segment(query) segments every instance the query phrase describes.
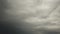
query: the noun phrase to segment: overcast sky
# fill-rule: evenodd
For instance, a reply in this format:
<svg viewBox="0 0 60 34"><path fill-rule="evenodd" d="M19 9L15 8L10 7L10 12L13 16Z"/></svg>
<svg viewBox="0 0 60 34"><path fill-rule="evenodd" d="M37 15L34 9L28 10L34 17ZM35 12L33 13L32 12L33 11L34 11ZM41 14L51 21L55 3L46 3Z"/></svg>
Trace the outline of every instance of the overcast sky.
<svg viewBox="0 0 60 34"><path fill-rule="evenodd" d="M1 15L1 21L13 24L15 27L17 26L18 29L19 27L21 31L19 32L23 31L27 33L28 34L41 34L39 33L45 34L41 32L41 30L45 32L44 30L49 31L55 31L60 28L60 26L57 24L60 24L60 14L59 16L60 10L60 3L59 5L60 0L1 0L1 9L0 7L1 11L0 9ZM20 23L19 24L19 25L16 24ZM15 24L16 25L14 25L14 24ZM52 26L51 27L51 25L52 25Z"/></svg>

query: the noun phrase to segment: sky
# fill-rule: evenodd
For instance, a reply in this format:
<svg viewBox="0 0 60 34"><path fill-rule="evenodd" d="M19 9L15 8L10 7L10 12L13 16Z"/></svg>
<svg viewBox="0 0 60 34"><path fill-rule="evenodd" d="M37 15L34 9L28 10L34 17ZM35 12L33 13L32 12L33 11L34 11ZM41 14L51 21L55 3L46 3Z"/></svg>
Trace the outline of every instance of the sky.
<svg viewBox="0 0 60 34"><path fill-rule="evenodd" d="M0 8L1 9L0 12L1 12L1 19L0 20L3 21L3 24L5 24L6 25L7 24L8 28L9 26L8 25L10 25L11 26L12 23L12 26L14 26L15 28L18 28L19 31L20 32L22 33L22 32L25 32L23 34L27 33L26 34L45 34L47 32L48 33L47 31L51 32L52 31L56 33L55 31L58 31L60 27L60 25L57 24L60 24L60 15L59 14L60 13L60 10L59 9L60 9L60 4L59 3L60 1L59 0L1 0L1 8ZM5 23L7 23L5 24ZM11 27L10 28L11 28ZM17 30L16 30L17 31ZM52 33L51 34L52 34Z"/></svg>

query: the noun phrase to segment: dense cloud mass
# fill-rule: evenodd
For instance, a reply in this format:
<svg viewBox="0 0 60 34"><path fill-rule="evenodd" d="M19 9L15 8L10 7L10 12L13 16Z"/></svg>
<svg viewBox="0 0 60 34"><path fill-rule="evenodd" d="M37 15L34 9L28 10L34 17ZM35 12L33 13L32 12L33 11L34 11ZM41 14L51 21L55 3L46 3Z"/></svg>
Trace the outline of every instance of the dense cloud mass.
<svg viewBox="0 0 60 34"><path fill-rule="evenodd" d="M1 19L0 20L1 21L1 25L3 24L3 26L1 27L2 30L2 27L4 28L4 27L8 27L8 29L10 29L9 32L12 32L12 30L17 33L14 33L14 34L59 34L60 33L60 0L0 0L1 2L0 3L1 8L0 8L0 12L1 12ZM3 30L5 30L3 29ZM11 30L11 29L13 29ZM11 31L10 31L11 30ZM11 33L12 34L12 33Z"/></svg>

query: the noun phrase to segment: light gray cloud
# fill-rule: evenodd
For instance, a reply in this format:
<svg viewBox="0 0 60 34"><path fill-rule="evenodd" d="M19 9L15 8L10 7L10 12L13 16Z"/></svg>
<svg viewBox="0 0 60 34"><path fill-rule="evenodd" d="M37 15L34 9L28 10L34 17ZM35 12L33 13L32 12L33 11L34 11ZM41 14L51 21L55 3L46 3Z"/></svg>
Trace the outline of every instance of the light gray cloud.
<svg viewBox="0 0 60 34"><path fill-rule="evenodd" d="M39 3L38 0L6 0L5 2L4 0L2 1L3 4L1 8L3 9L1 11L3 11L3 12L1 12L2 13L2 20L1 21L4 21L8 23L10 23L13 24L16 28L19 28L21 31L20 31L21 33L22 31L25 32L25 33L22 34L25 34L26 33L26 34L45 34L45 33L47 34L48 33L47 31L51 32L51 31L57 31L57 28L59 30L60 29L60 25L58 25L58 22L60 24L60 17L59 17L60 16L59 13L60 13L60 10L59 10L60 8L59 9L60 5L59 4L60 1L59 0L39 0ZM20 24L18 25L18 24ZM57 9L56 8L57 8ZM47 33L46 33L47 32ZM54 32L55 33L55 32Z"/></svg>

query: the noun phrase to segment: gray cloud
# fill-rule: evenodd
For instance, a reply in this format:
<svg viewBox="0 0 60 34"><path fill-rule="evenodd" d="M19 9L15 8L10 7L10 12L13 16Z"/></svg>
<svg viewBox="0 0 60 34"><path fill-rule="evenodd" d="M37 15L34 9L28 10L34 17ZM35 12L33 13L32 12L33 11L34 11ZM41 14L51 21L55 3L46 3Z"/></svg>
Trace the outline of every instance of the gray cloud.
<svg viewBox="0 0 60 34"><path fill-rule="evenodd" d="M0 7L1 11L0 9L1 15L1 19L0 20L4 22L0 22L6 25L6 23L8 27L8 25L11 26L11 25L15 27L13 28L16 28L16 32L18 29L19 33L22 34L46 34L44 33L48 34L50 34L48 33L54 34L58 32L55 32L60 30L60 24L59 26L60 22L60 14L59 16L60 11L59 8L60 10L59 0L50 0L52 1L48 0L42 0L44 1L40 0L42 1L39 0L39 2L36 0L4 0L6 1L2 0L1 1L1 9ZM56 10L56 8L57 8L57 9ZM52 31L53 31L53 32L52 33ZM18 32L17 32L17 33L18 33Z"/></svg>

